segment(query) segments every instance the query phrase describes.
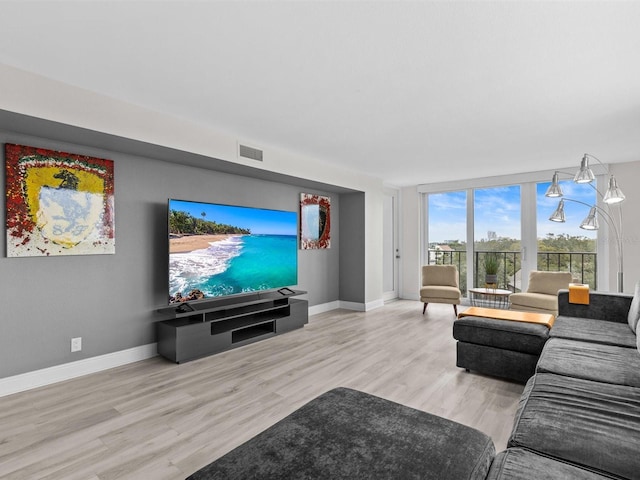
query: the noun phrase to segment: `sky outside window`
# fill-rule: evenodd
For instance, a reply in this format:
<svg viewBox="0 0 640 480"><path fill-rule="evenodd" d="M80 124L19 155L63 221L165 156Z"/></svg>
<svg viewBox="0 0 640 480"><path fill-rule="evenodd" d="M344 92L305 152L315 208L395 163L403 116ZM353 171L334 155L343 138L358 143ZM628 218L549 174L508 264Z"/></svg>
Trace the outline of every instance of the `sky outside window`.
<svg viewBox="0 0 640 480"><path fill-rule="evenodd" d="M520 240L521 231L520 186L507 186L474 190L474 231L475 241L486 240L494 240L498 238L508 238Z"/></svg>
<svg viewBox="0 0 640 480"><path fill-rule="evenodd" d="M466 191L455 191L457 192L436 193L428 195L428 221L429 243L448 243L451 241L466 242Z"/></svg>
<svg viewBox="0 0 640 480"><path fill-rule="evenodd" d="M497 237L520 238L520 186L508 186L495 188L475 190L475 224L474 231L477 239L487 239L489 232L495 232ZM454 241L466 242L466 191L428 194L429 243L446 243ZM567 201L565 203L566 223L552 222L548 220L558 205L560 198L549 198L544 196L550 182L536 184L537 216L537 239L546 239L547 234L576 236L593 239L597 238L597 232L580 229L579 225L589 212L589 207ZM565 197L593 205L596 201L596 193L593 187L588 184L577 184L569 180L559 182ZM599 214L600 223L605 221Z"/></svg>

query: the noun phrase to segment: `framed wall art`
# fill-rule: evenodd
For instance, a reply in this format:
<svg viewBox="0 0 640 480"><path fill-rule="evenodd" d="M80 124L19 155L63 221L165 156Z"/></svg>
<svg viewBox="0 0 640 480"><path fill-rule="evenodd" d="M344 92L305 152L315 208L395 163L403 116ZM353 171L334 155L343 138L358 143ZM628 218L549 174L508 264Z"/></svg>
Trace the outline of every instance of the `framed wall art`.
<svg viewBox="0 0 640 480"><path fill-rule="evenodd" d="M330 249L331 241L330 231L331 227L331 202L330 197L304 193L301 193L300 206L300 249Z"/></svg>
<svg viewBox="0 0 640 480"><path fill-rule="evenodd" d="M6 168L6 229L8 257L103 254L115 254L114 185L114 161L14 144L5 144Z"/></svg>

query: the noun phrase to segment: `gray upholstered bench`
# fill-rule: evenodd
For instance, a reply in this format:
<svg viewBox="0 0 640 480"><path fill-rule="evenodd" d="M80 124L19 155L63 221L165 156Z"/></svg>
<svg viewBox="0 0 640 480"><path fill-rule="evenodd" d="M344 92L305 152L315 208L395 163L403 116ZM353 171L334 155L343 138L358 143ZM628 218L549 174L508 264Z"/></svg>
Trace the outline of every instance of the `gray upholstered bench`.
<svg viewBox="0 0 640 480"><path fill-rule="evenodd" d="M495 454L495 448L491 439L482 432L437 416L367 394L346 388L336 388L314 399L274 425L189 477L188 480L233 479L403 479L461 480L485 478Z"/></svg>
<svg viewBox="0 0 640 480"><path fill-rule="evenodd" d="M549 337L549 328L541 324L529 323L474 316L466 316L455 320L453 327L453 336L458 341L456 347L456 365L469 371L474 371L484 374L501 377L524 383L535 373L536 365L545 344Z"/></svg>

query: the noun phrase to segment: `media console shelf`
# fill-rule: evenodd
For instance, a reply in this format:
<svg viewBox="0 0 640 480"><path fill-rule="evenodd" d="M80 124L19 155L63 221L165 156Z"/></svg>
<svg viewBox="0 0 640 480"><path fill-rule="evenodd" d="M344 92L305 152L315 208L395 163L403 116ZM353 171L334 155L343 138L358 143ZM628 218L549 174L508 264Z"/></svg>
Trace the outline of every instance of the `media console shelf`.
<svg viewBox="0 0 640 480"><path fill-rule="evenodd" d="M171 361L180 363L220 352L303 327L308 321L308 301L291 297L308 293L300 290L281 289L277 291L257 292L238 297L214 299L186 304L175 304L159 309L160 313L170 315L171 318L157 323L158 353Z"/></svg>

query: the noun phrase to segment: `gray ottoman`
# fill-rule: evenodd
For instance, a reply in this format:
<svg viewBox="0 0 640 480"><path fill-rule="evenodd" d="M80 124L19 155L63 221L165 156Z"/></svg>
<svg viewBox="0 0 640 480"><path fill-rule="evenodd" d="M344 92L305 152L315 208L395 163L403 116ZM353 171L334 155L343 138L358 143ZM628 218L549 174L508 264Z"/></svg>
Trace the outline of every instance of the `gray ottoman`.
<svg viewBox="0 0 640 480"><path fill-rule="evenodd" d="M473 316L467 316L455 320L453 326L453 336L457 341L457 354L456 365L469 371L476 371L480 373L510 379L524 384L535 372L536 364L544 346L549 337L549 329L545 325Z"/></svg>
<svg viewBox="0 0 640 480"><path fill-rule="evenodd" d="M417 410L364 393L345 388L336 388L314 399L268 429L192 475L187 480L234 479L404 479L463 480L485 478L495 454L493 442L487 435L469 427Z"/></svg>

